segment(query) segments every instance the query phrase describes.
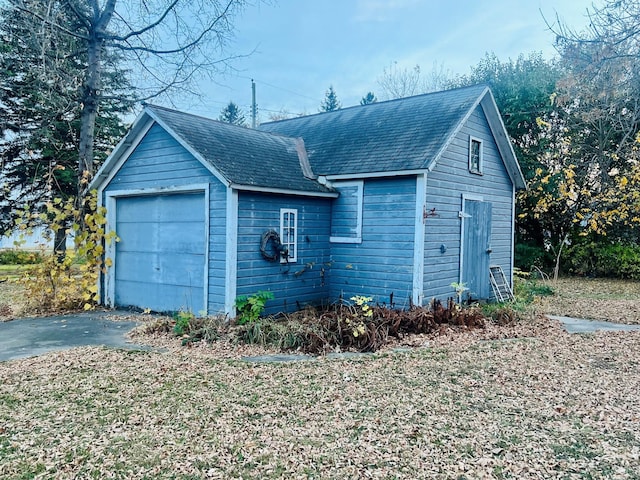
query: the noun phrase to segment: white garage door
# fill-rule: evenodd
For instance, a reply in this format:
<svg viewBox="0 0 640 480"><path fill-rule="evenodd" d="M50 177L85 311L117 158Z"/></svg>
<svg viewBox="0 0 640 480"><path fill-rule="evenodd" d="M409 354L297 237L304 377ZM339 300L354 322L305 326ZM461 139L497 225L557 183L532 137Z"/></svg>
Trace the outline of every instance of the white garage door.
<svg viewBox="0 0 640 480"><path fill-rule="evenodd" d="M122 197L116 199L116 232L121 241L116 244L115 267L115 305L120 306L133 306L160 312L186 310L196 313L205 308L205 258L207 233L205 229L205 197L203 192L161 195Z"/></svg>

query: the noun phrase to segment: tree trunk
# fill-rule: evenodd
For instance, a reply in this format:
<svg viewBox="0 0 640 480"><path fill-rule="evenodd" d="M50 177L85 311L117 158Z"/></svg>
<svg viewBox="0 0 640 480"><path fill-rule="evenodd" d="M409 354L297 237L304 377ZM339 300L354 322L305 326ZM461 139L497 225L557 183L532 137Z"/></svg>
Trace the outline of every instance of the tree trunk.
<svg viewBox="0 0 640 480"><path fill-rule="evenodd" d="M80 135L78 167L78 201L81 203L85 193L86 187L93 174L94 134L98 105L99 84L101 65L101 41L94 33L91 37L88 47L88 68L81 96L82 105Z"/></svg>
<svg viewBox="0 0 640 480"><path fill-rule="evenodd" d="M66 238L67 240L66 228L60 228L55 232L54 239L54 246L53 244L54 254L60 263L64 260L66 253Z"/></svg>
<svg viewBox="0 0 640 480"><path fill-rule="evenodd" d="M560 263L561 255L563 248L568 238L568 235L565 235L561 240L560 244L557 250L556 260L554 270L554 281L557 281L559 274Z"/></svg>

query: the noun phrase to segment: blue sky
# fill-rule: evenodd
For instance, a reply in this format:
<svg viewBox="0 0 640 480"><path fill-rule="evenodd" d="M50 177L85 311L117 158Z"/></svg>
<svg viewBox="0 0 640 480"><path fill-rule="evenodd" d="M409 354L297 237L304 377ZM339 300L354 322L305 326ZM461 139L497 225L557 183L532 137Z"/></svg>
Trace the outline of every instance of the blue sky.
<svg viewBox="0 0 640 480"><path fill-rule="evenodd" d="M495 0L491 1L433 0L273 0L246 9L235 22L235 38L228 52L239 54L253 53L234 62L235 72L218 78L215 83L204 82L201 86L205 95L202 101L186 102L178 107L209 117L217 117L223 107L231 100L240 105L248 119L251 100L251 78L256 79L259 120L266 121L270 112L284 109L293 113L316 113L329 85L333 85L343 106L356 105L367 92L382 93L375 80L395 61L401 69L420 65L423 72L430 72L435 63L456 74L466 73L488 52L495 52L501 60L517 57L519 53L542 52L547 58L554 55L553 42L554 36L545 25L541 12L549 21L555 21L556 13L567 23L580 30L586 23L586 9L591 6L591 0Z"/></svg>

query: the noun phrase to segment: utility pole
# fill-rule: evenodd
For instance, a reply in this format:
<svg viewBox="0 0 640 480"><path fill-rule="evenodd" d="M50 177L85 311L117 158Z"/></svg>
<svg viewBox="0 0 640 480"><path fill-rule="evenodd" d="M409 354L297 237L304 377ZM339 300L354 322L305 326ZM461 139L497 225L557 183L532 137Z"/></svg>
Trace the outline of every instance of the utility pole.
<svg viewBox="0 0 640 480"><path fill-rule="evenodd" d="M252 124L252 128L255 129L256 127L257 108L256 101L256 87L255 83L253 79L251 79L252 89L252 101L251 108Z"/></svg>

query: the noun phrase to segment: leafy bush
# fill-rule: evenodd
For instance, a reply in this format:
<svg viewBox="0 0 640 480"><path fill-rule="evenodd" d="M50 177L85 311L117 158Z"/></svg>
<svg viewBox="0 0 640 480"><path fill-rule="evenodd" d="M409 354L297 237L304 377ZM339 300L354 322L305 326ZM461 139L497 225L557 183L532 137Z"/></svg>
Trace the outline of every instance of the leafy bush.
<svg viewBox="0 0 640 480"><path fill-rule="evenodd" d="M257 293L249 296L238 296L235 301L235 306L238 312L236 322L239 326L248 323L253 323L257 321L264 311L266 302L274 298L273 292L267 291L258 291Z"/></svg>
<svg viewBox="0 0 640 480"><path fill-rule="evenodd" d="M175 325L173 327L173 332L178 336L182 336L187 334L192 329L195 316L192 312L182 310L174 314Z"/></svg>
<svg viewBox="0 0 640 480"><path fill-rule="evenodd" d="M15 249L5 250L0 251L0 265L26 265L40 263L42 262L42 255L38 252Z"/></svg>
<svg viewBox="0 0 640 480"><path fill-rule="evenodd" d="M111 266L109 259L103 260L104 244L118 239L113 231L105 235L104 227L106 220L106 209L102 207L98 208L96 193L94 190L86 199L82 210L75 208L73 197L67 201L55 199L47 204L45 212L39 213L24 212L22 216L26 226L34 220L49 222L49 228L54 232L64 228L74 235L74 250L62 254L56 253L42 254L42 261L29 270L29 274L19 279L26 290L26 296L29 301L28 307L35 311L46 312L75 309L92 309L99 301L97 282L99 272Z"/></svg>
<svg viewBox="0 0 640 480"><path fill-rule="evenodd" d="M553 266L554 265L554 261L551 255L543 247L529 243L516 242L514 253L514 266L528 272L535 267L545 270Z"/></svg>
<svg viewBox="0 0 640 480"><path fill-rule="evenodd" d="M635 244L611 243L599 240L588 240L571 246L567 249L562 262L568 272L578 275L585 276L640 280L640 246Z"/></svg>

